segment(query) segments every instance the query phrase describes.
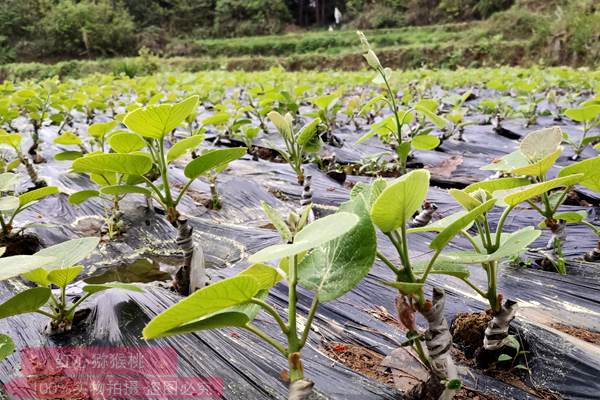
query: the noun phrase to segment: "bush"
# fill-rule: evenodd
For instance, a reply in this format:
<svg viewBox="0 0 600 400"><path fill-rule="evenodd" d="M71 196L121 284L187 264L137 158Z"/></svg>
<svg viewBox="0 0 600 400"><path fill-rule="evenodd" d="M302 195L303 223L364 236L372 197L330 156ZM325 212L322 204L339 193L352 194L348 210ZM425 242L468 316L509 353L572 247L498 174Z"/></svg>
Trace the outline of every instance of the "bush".
<svg viewBox="0 0 600 400"><path fill-rule="evenodd" d="M288 8L283 0L252 0L248 1L240 0L217 0L215 10L215 33L222 36L233 36L246 35L269 34L278 33L282 31L286 23L290 18Z"/></svg>
<svg viewBox="0 0 600 400"><path fill-rule="evenodd" d="M134 23L131 17L125 10L113 7L112 2L108 0L85 0L78 2L71 0L60 0L44 17L39 24L41 48L47 55L62 55L81 56L127 54L135 51L134 42Z"/></svg>

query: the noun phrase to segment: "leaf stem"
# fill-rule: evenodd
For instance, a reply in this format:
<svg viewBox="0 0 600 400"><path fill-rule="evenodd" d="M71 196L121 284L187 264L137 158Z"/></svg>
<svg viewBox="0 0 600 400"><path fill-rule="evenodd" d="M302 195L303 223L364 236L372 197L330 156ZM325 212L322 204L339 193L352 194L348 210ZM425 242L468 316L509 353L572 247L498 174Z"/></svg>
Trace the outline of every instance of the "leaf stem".
<svg viewBox="0 0 600 400"><path fill-rule="evenodd" d="M254 325L247 323L243 328L253 333L267 343L271 345L277 349L282 355L287 356L287 349L264 331Z"/></svg>
<svg viewBox="0 0 600 400"><path fill-rule="evenodd" d="M262 308L275 319L284 334L288 334L289 328L275 309L274 307L258 298L253 298L248 302L258 305Z"/></svg>

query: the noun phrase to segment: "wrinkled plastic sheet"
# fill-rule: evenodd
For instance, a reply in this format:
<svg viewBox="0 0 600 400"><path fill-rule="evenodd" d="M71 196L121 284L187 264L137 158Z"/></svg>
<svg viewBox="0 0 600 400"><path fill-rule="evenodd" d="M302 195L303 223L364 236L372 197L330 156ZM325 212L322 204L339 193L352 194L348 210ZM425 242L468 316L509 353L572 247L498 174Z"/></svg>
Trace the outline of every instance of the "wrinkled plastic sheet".
<svg viewBox="0 0 600 400"><path fill-rule="evenodd" d="M276 351L245 331L232 329L209 331L146 342L140 338L142 329L149 319L180 299L163 284L145 284L145 293L141 294L112 290L98 295L85 303L92 311L82 331L60 337L49 337L42 333L46 321L43 316L27 315L0 320L0 332L11 335L19 349L29 346L81 345L88 346L145 346L149 344L173 347L178 353L178 374L182 376L214 376L224 378L224 399L284 399L287 394L287 385L279 376L288 364ZM503 265L499 273L499 290L504 296L519 301L520 309L514 324L531 351L528 362L534 383L570 399L593 399L600 390L600 348L555 330L551 325L559 322L595 331L600 330L600 271L597 264L584 263L576 258L595 245L596 240L585 228L569 226L565 254L569 259L567 276L532 268L519 268ZM301 189L288 165L246 158L234 162L218 179L224 209L217 211L206 209L198 200L208 192L208 183L200 179L193 183L182 204L182 211L189 216L197 242L203 246L211 279L215 281L235 274L247 267L246 256L279 240L260 210L260 202L264 201L284 212L297 208ZM366 279L351 292L339 299L320 306L303 358L306 375L315 382L317 397L336 399L390 399L403 397L394 389L365 377L333 361L321 349L325 341L357 344L386 355L405 341L404 332L374 317L373 309L381 305L393 315L396 290L378 284L377 279L392 277L388 269L377 262ZM142 198L134 195L123 201L127 232L120 240L102 243L87 261L84 276L93 276L141 258L176 259L179 254L174 241L175 231L158 210L149 210ZM45 246L84 235L97 235L104 206L95 199L75 208L67 203L67 194L92 186L87 178L67 172L68 162L50 161L41 166L41 176L62 188L63 194L48 198L33 206L21 217L20 222L41 220L56 226L35 229ZM452 171L441 174L432 173L434 185L461 187L490 175L478 168L515 149L517 141L497 135L486 125L467 126L463 142L447 140L437 152L418 152L414 160L433 170L449 157L461 157L463 161ZM317 212L323 215L331 212L348 197L350 184L370 178L352 176L342 185L311 165L306 165L307 173L313 176L313 196ZM435 275L431 283L446 289L446 315L451 321L457 313L484 310L487 305L467 287L451 277ZM339 161L356 162L366 155L385 150L385 146L374 137L363 146L352 145L360 135L346 127L333 132L346 143L342 148L325 147L324 153L335 153ZM467 387L508 399L533 398L529 393L473 370L461 373ZM436 219L453 212L458 207L443 189L432 187L428 198L439 206ZM509 230L537 224L540 219L531 210L524 208L513 212L506 225ZM5 383L19 375L20 358L18 352L0 364L0 382ZM412 255L418 257L429 253L429 234L415 234L410 243ZM269 300L280 312L286 308L287 288L279 283L271 292ZM282 339L273 322L262 312L255 323L270 334ZM6 299L24 284L14 280L0 284L0 299ZM299 294L299 310L307 313L312 295L301 288ZM472 280L478 285L485 285L485 275L481 268L472 267ZM181 164L170 171L175 182L185 183ZM397 258L393 248L381 237L382 251L393 260ZM532 247L542 247L549 238L545 232ZM44 133L45 142L50 142L53 132L47 128ZM464 249L467 244L458 239L451 246ZM527 131L515 123L514 130L523 136ZM568 149L558 164L567 165ZM52 161L52 150L46 149L44 155ZM150 377L157 372L150 368L145 375ZM536 252L530 252L528 257L540 257ZM541 120L546 126L553 125L551 121ZM588 198L597 199L593 193L587 193ZM566 205L564 209L582 209Z"/></svg>

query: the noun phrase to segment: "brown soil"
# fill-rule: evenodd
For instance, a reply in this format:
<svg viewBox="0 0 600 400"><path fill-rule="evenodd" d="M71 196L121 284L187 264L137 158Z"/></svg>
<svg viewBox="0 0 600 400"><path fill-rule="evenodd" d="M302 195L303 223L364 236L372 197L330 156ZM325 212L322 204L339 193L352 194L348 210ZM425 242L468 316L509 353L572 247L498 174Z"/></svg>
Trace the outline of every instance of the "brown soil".
<svg viewBox="0 0 600 400"><path fill-rule="evenodd" d="M383 355L373 351L357 345L334 342L328 342L323 345L322 349L329 357L351 369L363 375L395 388L394 376L390 368L385 367L381 365L385 358ZM499 399L498 397L481 393L469 388L464 387L459 390L453 399L464 400L495 400Z"/></svg>
<svg viewBox="0 0 600 400"><path fill-rule="evenodd" d="M2 256L4 257L16 255L31 255L35 253L40 250L42 246L40 241L38 237L34 235L30 234L24 234L15 236L0 241L0 247L5 247L5 251Z"/></svg>
<svg viewBox="0 0 600 400"><path fill-rule="evenodd" d="M467 358L472 358L479 347L481 347L484 337L484 332L487 325L491 319L491 316L486 313L463 313L457 315L450 328L454 343L464 352Z"/></svg>
<svg viewBox="0 0 600 400"><path fill-rule="evenodd" d="M550 325L551 327L567 334L573 336L590 343L600 346L600 332L585 330L587 329L565 325L559 323L555 323Z"/></svg>

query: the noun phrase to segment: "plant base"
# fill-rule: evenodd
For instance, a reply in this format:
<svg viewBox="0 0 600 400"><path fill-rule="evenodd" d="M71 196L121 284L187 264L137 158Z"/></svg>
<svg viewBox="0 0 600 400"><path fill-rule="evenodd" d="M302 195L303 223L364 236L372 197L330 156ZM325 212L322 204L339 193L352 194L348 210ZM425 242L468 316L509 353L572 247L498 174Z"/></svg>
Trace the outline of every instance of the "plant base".
<svg viewBox="0 0 600 400"><path fill-rule="evenodd" d="M38 237L32 234L21 234L2 239L0 239L0 247L5 247L5 252L2 257L18 255L30 255L34 254L42 248L41 242Z"/></svg>

